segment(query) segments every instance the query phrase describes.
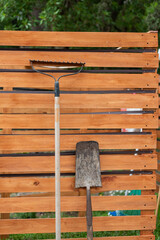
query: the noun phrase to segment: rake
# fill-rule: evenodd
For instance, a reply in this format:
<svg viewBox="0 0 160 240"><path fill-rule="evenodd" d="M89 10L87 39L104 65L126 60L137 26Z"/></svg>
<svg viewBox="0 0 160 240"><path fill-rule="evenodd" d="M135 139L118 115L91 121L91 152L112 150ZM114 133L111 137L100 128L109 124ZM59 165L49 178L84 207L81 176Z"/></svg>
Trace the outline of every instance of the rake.
<svg viewBox="0 0 160 240"><path fill-rule="evenodd" d="M77 74L81 72L85 64L80 62L81 63L75 62L77 63L69 62L44 61L34 60L30 60L30 62L31 66L34 71L48 76L53 78L55 82L55 197L56 227L56 240L60 240L61 238L61 216L60 195L60 97L59 80L63 77L65 77ZM43 68L51 69L52 70L74 69L76 70L71 73L65 74L60 76L56 79L54 76L43 71Z"/></svg>

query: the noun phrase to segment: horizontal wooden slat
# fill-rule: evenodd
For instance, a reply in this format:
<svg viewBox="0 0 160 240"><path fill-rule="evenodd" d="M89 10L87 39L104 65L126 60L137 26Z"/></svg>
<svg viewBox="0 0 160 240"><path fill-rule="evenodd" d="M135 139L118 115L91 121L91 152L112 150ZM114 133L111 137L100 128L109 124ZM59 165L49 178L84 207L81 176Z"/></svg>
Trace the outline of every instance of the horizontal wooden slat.
<svg viewBox="0 0 160 240"><path fill-rule="evenodd" d="M63 115L62 113L60 120L60 126L62 129L69 128L75 129L80 128L109 128L113 129L120 128L142 128L149 129L158 128L158 116L155 114L133 115L119 114L110 114L112 115L104 114L67 114ZM23 114L25 115L19 114L0 114L0 127L3 128L26 129L26 128L37 129L47 129L54 128L54 115L40 114Z"/></svg>
<svg viewBox="0 0 160 240"><path fill-rule="evenodd" d="M137 134L133 135L123 134L110 135L106 134L100 134L96 135L92 134L88 135L87 134L81 135L71 135L61 135L61 142L60 146L61 150L75 150L76 143L80 141L98 141L100 149L155 149L157 141L156 140L156 135L154 132L153 134L141 135ZM10 151L8 150L13 150L16 152L17 150L26 151L54 151L54 135L0 135L0 151L5 150Z"/></svg>
<svg viewBox="0 0 160 240"><path fill-rule="evenodd" d="M69 46L78 47L158 47L158 36L157 32L141 33L127 33L95 32L51 32L25 31L2 31L1 29L0 33L1 37L0 41L0 45L5 46L58 46L65 47Z"/></svg>
<svg viewBox="0 0 160 240"><path fill-rule="evenodd" d="M109 88L113 89L124 88L158 88L158 74L154 73L134 74L103 74L83 73L79 73L81 74L71 76L67 78L63 78L60 82L60 89L63 90L84 90L82 89L104 90ZM11 73L5 72L1 72L0 77L0 87L10 87L42 88L54 89L54 83L53 79L44 75L37 73L25 73L9 72ZM55 79L61 74L57 73L54 73Z"/></svg>
<svg viewBox="0 0 160 240"><path fill-rule="evenodd" d="M145 229L145 230L149 229L150 230L155 229L156 225L156 217L151 215L152 216L136 216L114 217L94 217L93 220L93 230L96 231L117 231L126 230L124 231L131 230L141 230ZM0 234L11 234L32 233L51 233L55 231L54 229L55 223L55 219L23 219L19 220L19 219L14 220L8 219L10 220L0 220ZM62 229L61 227L62 232L85 232L86 230L86 219L85 217L82 217L78 218L62 218L61 221Z"/></svg>
<svg viewBox="0 0 160 240"><path fill-rule="evenodd" d="M108 108L158 108L158 94L147 94L61 94L60 101L61 108L80 108L84 109L93 108L101 109ZM15 109L22 108L54 108L54 94L47 94L13 93L0 93L0 98L1 108L17 108Z"/></svg>
<svg viewBox="0 0 160 240"><path fill-rule="evenodd" d="M55 51L57 52L41 51L0 51L0 66L14 65L23 66L30 66L30 59L42 60L47 61L68 62L66 61L73 62L84 62L86 67L127 67L152 68L157 68L158 66L158 55L156 52L144 53L123 53L111 52L113 53L107 52L61 52Z"/></svg>
<svg viewBox="0 0 160 240"><path fill-rule="evenodd" d="M6 173L53 173L54 171L55 165L55 160L54 156L36 156L32 157L32 156L27 157L24 155L25 156L15 157L0 157L0 172L1 174ZM125 155L127 154L123 155L100 155L101 171L108 170L128 170L133 169L137 170L156 169L157 167L157 158L156 154L131 155ZM75 156L61 156L61 172L69 173L74 172L75 172Z"/></svg>
<svg viewBox="0 0 160 240"><path fill-rule="evenodd" d="M156 196L149 196L92 196L92 211L96 211L125 210L154 210L156 207ZM24 212L55 212L55 197L39 197L37 200L37 197L29 197L31 198L25 197L17 198L16 196L11 198L0 198L0 213ZM68 196L66 197L61 197L61 212L76 211L86 211L86 196Z"/></svg>
<svg viewBox="0 0 160 240"><path fill-rule="evenodd" d="M151 235L146 235L148 236L126 236L110 237L102 237L104 238L100 237L96 237L92 239L96 240L103 240L101 239L106 240L155 240L155 236ZM76 238L76 240L87 240L87 238ZM72 238L64 238L66 239L61 239L64 240L72 240ZM45 240L47 240L46 238Z"/></svg>
<svg viewBox="0 0 160 240"><path fill-rule="evenodd" d="M155 189L156 187L156 177L155 173L150 175L135 175L131 176L125 175L103 175L102 178L102 187L96 188L92 188L92 193L107 191L114 190L125 190L127 189L132 190L137 189L135 190L140 190ZM17 177L7 178L3 177L5 178L0 178L0 192L34 192L54 192L55 190L54 178L26 177ZM75 178L73 177L62 177L61 180L61 191L64 192L68 192L79 191L79 189L75 189Z"/></svg>

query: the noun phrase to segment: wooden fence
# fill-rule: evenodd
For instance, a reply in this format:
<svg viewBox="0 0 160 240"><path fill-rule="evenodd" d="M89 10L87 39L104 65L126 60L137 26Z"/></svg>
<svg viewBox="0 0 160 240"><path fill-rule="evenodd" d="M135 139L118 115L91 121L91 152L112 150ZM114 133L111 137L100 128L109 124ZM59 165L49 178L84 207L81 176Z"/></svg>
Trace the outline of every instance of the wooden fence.
<svg viewBox="0 0 160 240"><path fill-rule="evenodd" d="M86 69L78 75L65 78L60 81L61 97L61 171L63 175L61 179L61 206L63 212L83 212L86 208L85 189L75 189L74 183L75 163L75 147L77 142L81 141L94 140L99 142L100 150L100 159L102 175L102 188L92 188L92 192L97 194L92 196L93 211L134 210L141 210L141 215L111 217L107 216L93 217L93 226L94 232L105 231L104 236L109 231L121 231L140 230L139 235L114 237L102 237L108 240L155 240L153 232L156 226L155 210L156 206L156 198L155 194L156 184L157 156L156 152L157 144L158 112L158 56L157 52L158 40L157 32L139 33L112 33L46 32L0 31L0 43L1 47L0 54L0 126L2 130L0 136L0 210L1 214L0 227L0 235L5 239L7 234L40 233L54 233L55 218L15 219L9 219L9 213L30 212L54 212L54 166L54 83L51 78L32 72L29 60L76 61L85 62ZM86 219L80 215L76 217L62 218L62 232L86 232ZM100 196L102 192L115 190L141 190L141 195L125 196ZM130 128L143 129L143 132L121 132L121 128ZM24 193L28 195L19 197L14 195L10 197L10 193ZM131 112L120 110L123 108L134 108ZM61 73L55 72L53 76L57 77Z"/></svg>

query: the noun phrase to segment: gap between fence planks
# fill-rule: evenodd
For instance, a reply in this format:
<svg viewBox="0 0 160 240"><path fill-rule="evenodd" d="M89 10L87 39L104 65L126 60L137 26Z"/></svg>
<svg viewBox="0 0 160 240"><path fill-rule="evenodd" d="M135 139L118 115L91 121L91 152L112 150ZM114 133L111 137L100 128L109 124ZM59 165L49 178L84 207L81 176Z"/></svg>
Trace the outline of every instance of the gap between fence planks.
<svg viewBox="0 0 160 240"><path fill-rule="evenodd" d="M151 132L151 134L144 135L134 134L136 135L120 134L120 133L115 135L101 134L96 135L92 134L88 135L86 134L82 134L61 135L61 150L75 150L76 143L80 141L98 141L100 149L155 149L157 141L156 138L156 134ZM34 151L38 152L47 151L54 151L54 135L31 135L0 135L0 151L15 151L15 152L19 150L24 151Z"/></svg>
<svg viewBox="0 0 160 240"><path fill-rule="evenodd" d="M64 113L85 113L87 112L92 113L99 112L97 113L106 112L121 111L121 109L119 108L99 108L101 109L93 108L61 108L60 110L61 114ZM26 113L35 114L45 114L50 113L48 114L54 113L54 108L52 107L50 108L6 108L8 114L13 113L11 114L17 113L15 114L19 113L22 114ZM0 108L0 113L3 113L3 109Z"/></svg>
<svg viewBox="0 0 160 240"><path fill-rule="evenodd" d="M67 129L72 128L70 129L87 128L102 128L100 129L109 128L113 129L122 128L140 128L149 129L158 128L158 118L156 113L154 114L142 114L138 115L134 114L133 115L125 114L72 114L61 114L60 123L60 127L63 129ZM16 114L0 114L0 124L1 128L25 129L27 128L36 129L54 129L54 114Z"/></svg>
<svg viewBox="0 0 160 240"><path fill-rule="evenodd" d="M149 175L131 175L133 176L127 175L103 175L102 178L102 187L96 188L92 188L92 193L96 193L101 192L115 190L135 190L156 189L156 176L155 174L151 174ZM9 178L1 177L0 179L0 183L1 187L0 192L50 192L54 192L55 186L54 178L29 177L17 177L19 178L13 177ZM75 189L75 178L73 177L61 177L61 191L64 192L78 192L78 189Z"/></svg>
<svg viewBox="0 0 160 240"><path fill-rule="evenodd" d="M156 217L152 215L150 216L136 216L114 217L93 217L93 230L96 231L106 231L106 229L109 231L135 230L150 229L155 229L156 227ZM18 219L14 220L0 220L0 234L10 234L10 233L14 234L37 233L53 233L54 231L55 219ZM85 232L86 230L86 219L85 217L81 217L79 218L62 218L61 220L62 228L62 232Z"/></svg>
<svg viewBox="0 0 160 240"><path fill-rule="evenodd" d="M156 207L156 196L150 195L145 196L92 196L92 211L99 211L128 210L154 210ZM27 212L55 212L55 197L39 197L37 200L37 197L20 197L22 198L16 197L0 199L0 213ZM86 196L62 196L61 199L61 212L76 211L86 211Z"/></svg>
<svg viewBox="0 0 160 240"><path fill-rule="evenodd" d="M27 156L23 155L25 156L9 157L0 157L0 173L3 174L3 173L7 174L20 173L52 173L54 172L55 164L54 159L56 158L53 156ZM156 154L128 155L119 154L121 155L100 155L100 157L101 171L110 170L122 170L120 169L127 170L133 169L138 170L150 170L157 169L157 156ZM74 173L75 171L75 156L61 156L61 173Z"/></svg>
<svg viewBox="0 0 160 240"><path fill-rule="evenodd" d="M0 45L5 46L50 46L73 47L144 47L148 48L153 47L155 48L158 47L158 32L138 33L127 33L125 32L121 33L99 32L50 32L42 31L44 32L32 31L5 31L1 30L0 33L1 36L0 41Z"/></svg>
<svg viewBox="0 0 160 240"><path fill-rule="evenodd" d="M80 108L84 109L95 108L93 109L116 108L158 108L158 95L149 93L139 94L132 94L126 93L128 94L61 94L60 103L62 108ZM22 108L54 108L54 94L50 94L44 93L43 94L33 93L0 93L1 108L17 108L15 109Z"/></svg>
<svg viewBox="0 0 160 240"><path fill-rule="evenodd" d="M71 76L68 78L63 78L60 82L60 89L63 90L85 90L83 89L90 90L103 90L111 88L111 89L128 88L158 88L158 74L154 73L132 74L109 74L79 73L81 74ZM25 73L9 72L11 73L5 72L1 72L0 77L0 86L5 87L22 88L31 88L54 89L54 82L52 78L43 75L38 73ZM53 73L54 77L57 78L61 73ZM92 81L89 80L92 79Z"/></svg>
<svg viewBox="0 0 160 240"><path fill-rule="evenodd" d="M61 134L80 134L84 133L88 134L93 133L106 133L121 132L121 129L92 129L94 130L90 129L77 129L71 130L73 129L68 129L62 130L61 128ZM55 131L54 130L42 129L41 130L37 129L36 130L30 129L22 129L24 130L18 129L13 129L12 132L14 134L25 135L30 134L34 135L41 134L55 134Z"/></svg>

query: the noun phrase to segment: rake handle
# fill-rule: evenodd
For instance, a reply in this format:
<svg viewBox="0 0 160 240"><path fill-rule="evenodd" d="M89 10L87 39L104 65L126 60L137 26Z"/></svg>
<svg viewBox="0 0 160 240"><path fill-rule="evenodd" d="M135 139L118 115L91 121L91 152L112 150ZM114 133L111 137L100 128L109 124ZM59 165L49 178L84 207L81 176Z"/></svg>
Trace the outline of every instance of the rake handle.
<svg viewBox="0 0 160 240"><path fill-rule="evenodd" d="M86 187L87 193L87 207L86 211L87 225L87 240L93 240L93 231L92 216L92 210L91 197L90 186L88 186Z"/></svg>
<svg viewBox="0 0 160 240"><path fill-rule="evenodd" d="M60 240L61 238L61 215L60 196L60 113L59 88L59 82L56 81L55 84L55 205L56 209L55 213L56 217L56 240Z"/></svg>

